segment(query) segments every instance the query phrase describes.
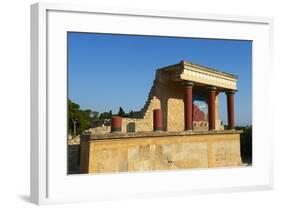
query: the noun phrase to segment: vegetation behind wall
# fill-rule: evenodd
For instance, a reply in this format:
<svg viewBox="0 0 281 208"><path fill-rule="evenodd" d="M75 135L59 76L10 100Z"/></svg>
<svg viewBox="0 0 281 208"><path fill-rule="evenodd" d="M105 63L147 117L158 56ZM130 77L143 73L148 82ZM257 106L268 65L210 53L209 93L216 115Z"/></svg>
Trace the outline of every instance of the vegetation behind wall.
<svg viewBox="0 0 281 208"><path fill-rule="evenodd" d="M240 137L240 141L241 155L243 163L248 163L250 166L252 163L252 126L238 126L234 128L238 130L243 130L243 132Z"/></svg>

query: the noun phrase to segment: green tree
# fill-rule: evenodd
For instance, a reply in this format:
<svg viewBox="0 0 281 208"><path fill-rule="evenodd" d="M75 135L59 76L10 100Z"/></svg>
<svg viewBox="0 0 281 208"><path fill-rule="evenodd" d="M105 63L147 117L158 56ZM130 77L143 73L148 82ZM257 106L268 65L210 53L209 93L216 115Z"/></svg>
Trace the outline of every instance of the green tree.
<svg viewBox="0 0 281 208"><path fill-rule="evenodd" d="M125 117L126 114L122 107L119 108L118 116Z"/></svg>
<svg viewBox="0 0 281 208"><path fill-rule="evenodd" d="M104 112L100 114L99 118L100 120L103 119L111 119L112 117L112 111L111 110L108 112Z"/></svg>
<svg viewBox="0 0 281 208"><path fill-rule="evenodd" d="M99 112L93 111L91 111L90 116L91 120L97 120L99 117Z"/></svg>
<svg viewBox="0 0 281 208"><path fill-rule="evenodd" d="M82 132L90 127L90 118L91 110L81 110L79 105L73 102L69 99L68 100L68 133L72 135L74 137L77 135L82 133Z"/></svg>
<svg viewBox="0 0 281 208"><path fill-rule="evenodd" d="M128 115L128 117L132 118L134 116L134 112L135 111L131 110Z"/></svg>
<svg viewBox="0 0 281 208"><path fill-rule="evenodd" d="M241 155L243 162L245 162L251 164L252 162L252 126L236 126L235 129L240 130L244 131L243 132L240 137L240 139Z"/></svg>

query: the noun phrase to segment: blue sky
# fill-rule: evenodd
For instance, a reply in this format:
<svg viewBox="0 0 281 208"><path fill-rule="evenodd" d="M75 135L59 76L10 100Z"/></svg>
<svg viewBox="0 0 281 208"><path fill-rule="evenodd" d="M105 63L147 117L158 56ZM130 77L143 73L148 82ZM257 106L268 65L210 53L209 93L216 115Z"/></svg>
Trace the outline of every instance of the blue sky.
<svg viewBox="0 0 281 208"><path fill-rule="evenodd" d="M68 94L70 99L80 105L82 109L90 109L95 111L102 112L112 110L115 114L121 106L127 113L131 110L138 111L143 107L155 77L155 73L158 68L177 63L184 60L238 75L238 91L235 95L235 121L236 125L246 125L252 123L252 41L204 39L148 36L114 35L106 34L80 33L68 32ZM226 97L224 93L220 93L220 113L224 124L227 124Z"/></svg>

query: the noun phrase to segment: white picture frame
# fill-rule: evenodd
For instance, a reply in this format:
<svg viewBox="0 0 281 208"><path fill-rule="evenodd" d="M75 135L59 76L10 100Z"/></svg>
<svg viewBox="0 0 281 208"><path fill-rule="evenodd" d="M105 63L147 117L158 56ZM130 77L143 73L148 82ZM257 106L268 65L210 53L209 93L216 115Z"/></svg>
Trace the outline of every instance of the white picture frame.
<svg viewBox="0 0 281 208"><path fill-rule="evenodd" d="M203 14L185 12L106 8L98 8L87 5L79 5L44 3L39 3L31 5L31 202L41 204L120 199L182 195L193 193L203 193L259 190L273 189L273 166L272 157L273 136L270 130L271 113L265 113L264 108L270 109L273 103L269 92L271 88L270 76L268 72L272 72L272 34L273 22L272 18ZM223 168L157 172L86 175L67 175L66 166L66 93L67 86L66 49L66 31L94 32L128 34L157 35L187 37L237 39L253 40L253 152L253 166L245 168ZM57 109L54 109L54 100L56 100Z"/></svg>

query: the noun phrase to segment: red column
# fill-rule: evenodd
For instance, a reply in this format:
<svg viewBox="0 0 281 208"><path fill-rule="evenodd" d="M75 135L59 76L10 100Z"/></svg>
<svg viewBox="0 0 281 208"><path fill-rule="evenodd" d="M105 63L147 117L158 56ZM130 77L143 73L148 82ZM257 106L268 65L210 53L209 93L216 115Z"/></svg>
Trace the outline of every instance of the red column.
<svg viewBox="0 0 281 208"><path fill-rule="evenodd" d="M111 128L111 132L121 132L122 126L122 117L118 116L114 116L112 119Z"/></svg>
<svg viewBox="0 0 281 208"><path fill-rule="evenodd" d="M185 130L191 130L193 129L193 125L192 112L193 111L192 94L193 83L191 82L186 82L184 83L185 89L184 103L184 107L185 125Z"/></svg>
<svg viewBox="0 0 281 208"><path fill-rule="evenodd" d="M215 116L216 114L215 109L215 105L216 91L216 87L211 87L207 89L209 90L208 94L208 110L209 126L209 130L215 130L215 121L216 123Z"/></svg>
<svg viewBox="0 0 281 208"><path fill-rule="evenodd" d="M160 109L157 109L153 110L153 125L154 131L161 131L162 129L162 110Z"/></svg>
<svg viewBox="0 0 281 208"><path fill-rule="evenodd" d="M227 98L227 104L228 120L228 128L230 129L234 129L234 96L235 92L233 91L228 91L230 92L226 92Z"/></svg>

